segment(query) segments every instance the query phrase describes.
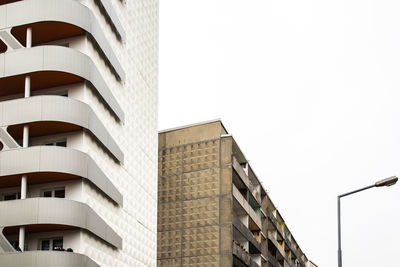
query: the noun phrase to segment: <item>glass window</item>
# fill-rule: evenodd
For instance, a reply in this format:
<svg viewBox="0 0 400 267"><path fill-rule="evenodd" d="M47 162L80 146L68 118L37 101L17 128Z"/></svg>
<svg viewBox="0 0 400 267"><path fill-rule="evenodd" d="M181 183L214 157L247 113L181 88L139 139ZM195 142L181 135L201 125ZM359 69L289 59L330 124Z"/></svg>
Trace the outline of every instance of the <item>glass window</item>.
<svg viewBox="0 0 400 267"><path fill-rule="evenodd" d="M55 190L54 195L54 197L59 198L65 198L65 189L58 189L60 190Z"/></svg>
<svg viewBox="0 0 400 267"><path fill-rule="evenodd" d="M65 147L67 146L67 142L66 139L60 139L62 140L52 141L54 142L48 142L44 144L47 146L56 146Z"/></svg>
<svg viewBox="0 0 400 267"><path fill-rule="evenodd" d="M63 239L53 239L53 245L52 250L62 250L63 248Z"/></svg>
<svg viewBox="0 0 400 267"><path fill-rule="evenodd" d="M40 243L40 250L46 250L46 251L50 250L54 250L58 251L63 250L63 238L57 237L58 238L45 239L41 240Z"/></svg>
<svg viewBox="0 0 400 267"><path fill-rule="evenodd" d="M50 250L50 240L42 240L41 243L41 250Z"/></svg>
<svg viewBox="0 0 400 267"><path fill-rule="evenodd" d="M13 200L20 199L20 193L12 193L4 195L4 201Z"/></svg>
<svg viewBox="0 0 400 267"><path fill-rule="evenodd" d="M58 141L57 143L56 141L56 146L65 147L66 147L67 143L66 141Z"/></svg>
<svg viewBox="0 0 400 267"><path fill-rule="evenodd" d="M65 198L65 188L56 188L54 189L47 189L43 191L42 192L42 197L52 197L61 198Z"/></svg>

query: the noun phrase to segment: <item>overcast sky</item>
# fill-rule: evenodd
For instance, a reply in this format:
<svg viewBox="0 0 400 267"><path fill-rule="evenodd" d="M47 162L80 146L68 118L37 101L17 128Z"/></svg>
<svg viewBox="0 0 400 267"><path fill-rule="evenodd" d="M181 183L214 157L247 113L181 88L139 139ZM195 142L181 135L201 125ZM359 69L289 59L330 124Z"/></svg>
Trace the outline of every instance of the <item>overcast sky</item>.
<svg viewBox="0 0 400 267"><path fill-rule="evenodd" d="M160 73L159 128L164 129L221 117L228 131L233 135L284 218L295 238L309 259L323 267L337 267L337 233L336 196L392 175L400 175L400 1L393 0L160 0ZM349 267L399 267L400 213L400 184L393 187L375 188L343 199L342 230L343 265Z"/></svg>

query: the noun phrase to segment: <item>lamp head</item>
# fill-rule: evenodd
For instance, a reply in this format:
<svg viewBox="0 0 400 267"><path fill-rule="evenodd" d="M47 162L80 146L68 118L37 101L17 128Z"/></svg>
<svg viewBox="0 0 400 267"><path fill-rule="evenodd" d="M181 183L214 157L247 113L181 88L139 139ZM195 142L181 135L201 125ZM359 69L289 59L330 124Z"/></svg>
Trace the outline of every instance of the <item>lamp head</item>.
<svg viewBox="0 0 400 267"><path fill-rule="evenodd" d="M375 186L378 187L386 186L390 186L394 185L398 181L398 177L394 176L391 176L391 177L381 180L375 183Z"/></svg>

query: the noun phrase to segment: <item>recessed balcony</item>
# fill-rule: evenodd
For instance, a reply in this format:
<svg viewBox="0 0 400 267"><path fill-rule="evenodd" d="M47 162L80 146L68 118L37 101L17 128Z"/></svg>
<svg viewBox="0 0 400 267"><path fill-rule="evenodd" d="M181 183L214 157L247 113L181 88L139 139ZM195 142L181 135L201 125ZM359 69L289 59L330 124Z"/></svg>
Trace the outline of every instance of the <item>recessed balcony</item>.
<svg viewBox="0 0 400 267"><path fill-rule="evenodd" d="M26 46L26 33L28 27L32 29L32 46L36 46L58 40L66 39L78 36L84 35L85 31L81 28L77 26L70 24L62 22L52 21L47 21L43 22L40 22L13 27L11 31L12 35L24 46Z"/></svg>
<svg viewBox="0 0 400 267"><path fill-rule="evenodd" d="M35 146L32 147L8 150L0 153L0 187L8 187L17 186L20 182L21 175L26 174L28 177L28 182L33 184L84 178L88 180L107 196L111 200L117 204L122 205L123 199L121 194L93 160L87 154L80 151L64 147L48 146Z"/></svg>
<svg viewBox="0 0 400 267"><path fill-rule="evenodd" d="M3 110L0 122L0 127L8 127L7 130L14 140L18 140L21 146L24 125L29 125L29 132L30 138L63 133L68 133L84 129L88 130L111 155L118 161L123 162L124 158L123 153L100 120L88 104L66 97L54 96L39 96L0 102L0 110ZM25 112L20 112L22 106Z"/></svg>
<svg viewBox="0 0 400 267"><path fill-rule="evenodd" d="M83 83L84 79L77 75L70 73L59 71L34 71L17 75L7 76L3 78L0 71L0 97L3 97L13 95L23 95L24 91L25 82L25 78L28 74L31 78L31 90L32 92L44 89L79 83Z"/></svg>
<svg viewBox="0 0 400 267"><path fill-rule="evenodd" d="M125 80L125 73L122 67L110 46L94 14L86 6L75 0L36 0L32 1L23 1L10 5L0 6L0 17L4 15L6 19L0 31L0 40L2 34L6 37L2 40L15 43L15 39L24 46L26 46L26 33L28 28L32 28L32 46L36 46L60 40L66 40L70 38L84 35L87 33L100 49L99 51L102 55L115 74L117 79Z"/></svg>
<svg viewBox="0 0 400 267"><path fill-rule="evenodd" d="M261 218L254 210L233 183L232 187L233 203L233 209L235 214L240 215L248 215L248 228L252 231L258 231L262 230L262 227Z"/></svg>
<svg viewBox="0 0 400 267"><path fill-rule="evenodd" d="M261 250L261 243L252 233L240 220L240 219L235 216L233 216L232 220L233 228L233 232L234 240L238 241L239 242L250 242L249 245L249 253L252 254L260 254Z"/></svg>
<svg viewBox="0 0 400 267"><path fill-rule="evenodd" d="M27 49L19 49L9 53L0 54L0 96L22 93L24 89L25 80L25 76L31 76L31 90L35 90L82 82L84 81L96 91L117 118L122 121L124 120L124 113L101 74L90 57L73 49L59 46L50 46L46 45ZM21 62L29 62L26 64L21 64Z"/></svg>
<svg viewBox="0 0 400 267"><path fill-rule="evenodd" d="M79 180L82 179L80 176L66 173L52 172L38 172L36 173L31 173L27 174L27 182L28 186L33 185L49 183L65 181ZM21 175L20 174L16 175L12 175L4 176L0 177L0 188L4 188L15 187L20 186L21 182Z"/></svg>

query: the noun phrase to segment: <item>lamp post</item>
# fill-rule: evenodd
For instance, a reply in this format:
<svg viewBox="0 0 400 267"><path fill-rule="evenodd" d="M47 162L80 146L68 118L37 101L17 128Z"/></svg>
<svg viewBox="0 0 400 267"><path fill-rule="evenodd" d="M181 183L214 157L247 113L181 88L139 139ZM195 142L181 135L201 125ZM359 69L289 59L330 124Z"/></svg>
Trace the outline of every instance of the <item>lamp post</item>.
<svg viewBox="0 0 400 267"><path fill-rule="evenodd" d="M395 176L391 176L391 177L381 180L372 185L356 190L340 195L337 197L338 217L338 267L342 267L342 260L341 241L341 218L340 203L340 199L343 197L369 189L374 187L391 186L395 184L398 180L399 179Z"/></svg>

